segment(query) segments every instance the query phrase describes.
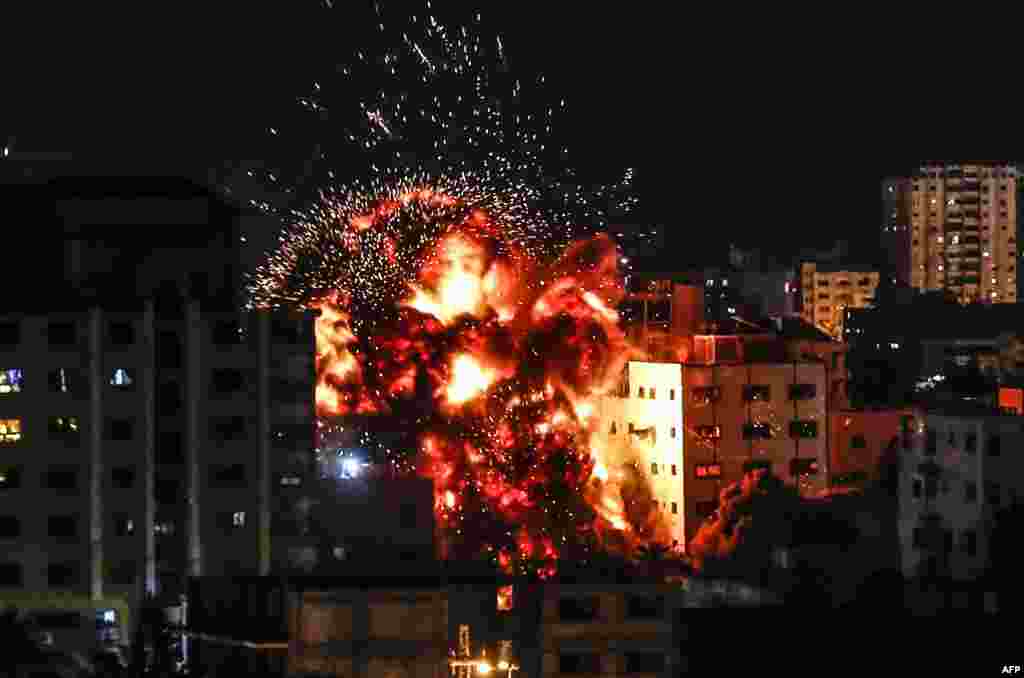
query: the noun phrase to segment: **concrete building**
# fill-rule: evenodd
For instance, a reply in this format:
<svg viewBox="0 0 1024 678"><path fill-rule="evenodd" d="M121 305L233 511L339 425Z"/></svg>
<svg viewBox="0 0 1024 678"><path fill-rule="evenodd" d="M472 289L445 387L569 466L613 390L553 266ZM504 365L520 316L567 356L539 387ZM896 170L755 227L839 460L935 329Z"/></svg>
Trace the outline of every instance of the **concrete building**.
<svg viewBox="0 0 1024 678"><path fill-rule="evenodd" d="M899 532L904 576L910 579L921 577L946 577L961 583L975 582L984 574L987 565L989 538L994 513L1024 495L1024 467L1017 452L1024 443L1024 423L1020 416L1003 414L996 408L970 403L958 402L931 407L916 421L911 433L904 437L904 452L899 491Z"/></svg>
<svg viewBox="0 0 1024 678"><path fill-rule="evenodd" d="M858 489L880 479L881 464L891 445L898 448L906 422L915 417L912 409L841 409L830 413L830 468L833 489Z"/></svg>
<svg viewBox="0 0 1024 678"><path fill-rule="evenodd" d="M4 525L0 587L34 591L68 591L98 598L115 593L135 602L143 592L171 594L182 591L183 577L214 573L268 573L272 564L271 520L278 503L315 477L311 444L313 429L312 317L226 314L206 311L194 300L175 308L147 300L134 308L102 309L94 305L61 313L25 313L0 317L0 355L5 383L0 392L3 457L0 467L0 524Z"/></svg>
<svg viewBox="0 0 1024 678"><path fill-rule="evenodd" d="M862 266L858 267L804 262L801 266L801 315L806 322L819 328L837 340L842 340L844 335L845 310L870 307L874 302L879 280L879 273Z"/></svg>
<svg viewBox="0 0 1024 678"><path fill-rule="evenodd" d="M1017 270L1020 254L1018 247L1017 166L1006 162L967 162L963 163L925 163L906 180L883 184L883 192L891 188L904 207L892 207L909 215L909 230L896 232L894 260L903 267L897 278L920 291L947 290L962 303L1016 303L1018 289ZM889 204L896 205L895 197Z"/></svg>

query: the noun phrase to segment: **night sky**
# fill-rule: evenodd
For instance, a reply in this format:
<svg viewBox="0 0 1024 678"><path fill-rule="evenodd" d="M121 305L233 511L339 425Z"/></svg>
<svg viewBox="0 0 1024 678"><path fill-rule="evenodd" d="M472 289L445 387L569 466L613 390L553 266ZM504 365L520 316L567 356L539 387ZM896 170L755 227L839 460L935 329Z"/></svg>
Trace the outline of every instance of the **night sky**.
<svg viewBox="0 0 1024 678"><path fill-rule="evenodd" d="M494 3L483 11L484 24L501 30L514 71L543 70L551 81L563 84L574 125L561 129L575 158L599 180L612 180L624 166L635 165L643 210L636 220L662 222L677 249L716 249L729 240L786 255L795 245L826 245L837 236L870 244L877 233L880 212L878 182L883 176L915 166L920 142L934 141L941 125L909 125L898 57L900 52L887 31L874 31L870 47L855 30L850 36L799 31L785 16L756 17L744 9L744 22L664 8L664 3L559 3L539 2ZM258 3L217 3L235 8L230 13L193 3L120 7L76 16L18 16L6 26L5 63L20 65L7 74L0 139L14 140L14 152L71 152L80 166L115 173L208 175L209 168L262 157L261 130L287 113L316 71L346 60L353 46L372 37L370 11L342 11L339 7L369 3L335 1L331 11L321 2L274 4L274 11ZM467 17L460 4L436 2L442 16ZM926 152L932 157L948 151L931 144ZM998 157L1013 156L1004 146Z"/></svg>

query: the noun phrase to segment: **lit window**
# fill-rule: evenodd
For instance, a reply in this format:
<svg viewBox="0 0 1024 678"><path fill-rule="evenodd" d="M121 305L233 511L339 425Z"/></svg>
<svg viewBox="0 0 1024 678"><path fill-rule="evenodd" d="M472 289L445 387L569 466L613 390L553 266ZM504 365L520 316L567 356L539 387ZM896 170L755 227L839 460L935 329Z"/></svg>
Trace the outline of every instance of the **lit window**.
<svg viewBox="0 0 1024 678"><path fill-rule="evenodd" d="M289 486L294 487L301 486L302 480L300 476L287 474L281 476L279 480L279 486Z"/></svg>
<svg viewBox="0 0 1024 678"><path fill-rule="evenodd" d="M134 379L132 374L127 370L123 368L118 368L113 371L110 381L110 385L121 388L127 388L134 385Z"/></svg>
<svg viewBox="0 0 1024 678"><path fill-rule="evenodd" d="M18 393L22 390L23 376L22 369L5 369L0 371L0 394Z"/></svg>
<svg viewBox="0 0 1024 678"><path fill-rule="evenodd" d="M167 521L159 522L154 525L154 532L158 535L172 535L175 531L175 526L173 522Z"/></svg>
<svg viewBox="0 0 1024 678"><path fill-rule="evenodd" d="M4 419L0 421L0 443L13 443L18 442L21 438L21 423L20 419Z"/></svg>
<svg viewBox="0 0 1024 678"><path fill-rule="evenodd" d="M79 421L77 417L51 417L49 420L49 432L55 434L77 434L79 431Z"/></svg>
<svg viewBox="0 0 1024 678"><path fill-rule="evenodd" d="M498 587L497 594L497 611L511 611L514 607L514 590L512 585Z"/></svg>
<svg viewBox="0 0 1024 678"><path fill-rule="evenodd" d="M242 511L237 511L232 514L232 525L235 527L244 527L246 519L246 513Z"/></svg>

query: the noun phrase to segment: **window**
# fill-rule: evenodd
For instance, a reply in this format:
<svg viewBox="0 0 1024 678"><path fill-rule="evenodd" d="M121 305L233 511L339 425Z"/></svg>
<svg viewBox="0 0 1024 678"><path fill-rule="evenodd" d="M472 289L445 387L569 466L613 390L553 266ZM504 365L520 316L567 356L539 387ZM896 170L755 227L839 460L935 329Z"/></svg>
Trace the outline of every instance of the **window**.
<svg viewBox="0 0 1024 678"><path fill-rule="evenodd" d="M0 466L0 490L17 489L21 487L21 468L17 466Z"/></svg>
<svg viewBox="0 0 1024 678"><path fill-rule="evenodd" d="M48 534L51 537L64 538L74 538L77 534L77 520L75 516L71 515L61 515L59 516L50 516L48 519Z"/></svg>
<svg viewBox="0 0 1024 678"><path fill-rule="evenodd" d="M937 449L937 432L934 430L928 430L926 434L926 442L924 452L925 456L935 456Z"/></svg>
<svg viewBox="0 0 1024 678"><path fill-rule="evenodd" d="M109 324L108 333L110 343L117 346L127 346L133 344L135 339L134 328L130 322L113 322Z"/></svg>
<svg viewBox="0 0 1024 678"><path fill-rule="evenodd" d="M23 586L22 567L20 563L12 562L0 562L0 588L17 588Z"/></svg>
<svg viewBox="0 0 1024 678"><path fill-rule="evenodd" d="M744 424L743 435L743 440L762 439L767 439L771 438L771 428L768 423L760 422L748 422Z"/></svg>
<svg viewBox="0 0 1024 678"><path fill-rule="evenodd" d="M675 400L675 391L674 389L670 389L669 392L669 400Z"/></svg>
<svg viewBox="0 0 1024 678"><path fill-rule="evenodd" d="M210 417L210 437L219 442L226 442L230 441L243 440L247 438L247 425L245 417Z"/></svg>
<svg viewBox="0 0 1024 678"><path fill-rule="evenodd" d="M810 475L816 475L819 471L819 466L817 460L813 458L797 458L790 461L790 472L791 476L796 477Z"/></svg>
<svg viewBox="0 0 1024 678"><path fill-rule="evenodd" d="M232 513L232 526L236 528L240 528L245 526L246 522L246 512L242 511L236 511Z"/></svg>
<svg viewBox="0 0 1024 678"><path fill-rule="evenodd" d="M816 438L818 435L818 423L814 421L798 420L793 420L790 425L790 436L794 438Z"/></svg>
<svg viewBox="0 0 1024 678"><path fill-rule="evenodd" d="M610 434L613 435L617 433L617 429L616 424L614 421L611 424L610 430Z"/></svg>
<svg viewBox="0 0 1024 678"><path fill-rule="evenodd" d="M71 466L56 466L49 469L43 473L42 484L44 488L60 490L69 490L74 491L78 489L78 468Z"/></svg>
<svg viewBox="0 0 1024 678"><path fill-rule="evenodd" d="M177 431L162 431L159 435L156 446L155 455L156 464L173 465L179 465L185 463L184 453L183 436L181 432Z"/></svg>
<svg viewBox="0 0 1024 678"><path fill-rule="evenodd" d="M912 481L911 491L912 497L916 499L920 499L923 493L923 483L922 479L914 477Z"/></svg>
<svg viewBox="0 0 1024 678"><path fill-rule="evenodd" d="M242 464L232 464L228 465L214 465L211 467L210 480L211 487L222 488L244 488L246 484L246 479L245 466Z"/></svg>
<svg viewBox="0 0 1024 678"><path fill-rule="evenodd" d="M119 390L129 391L134 390L135 380L135 374L133 369L119 368L115 368L112 372L111 376L109 380L110 385Z"/></svg>
<svg viewBox="0 0 1024 678"><path fill-rule="evenodd" d="M55 393L83 393L87 382L84 375L80 370L72 368L58 368L48 373L48 384L50 392Z"/></svg>
<svg viewBox="0 0 1024 678"><path fill-rule="evenodd" d="M677 502L672 502L671 505L671 512L674 514L678 514L678 506Z"/></svg>
<svg viewBox="0 0 1024 678"><path fill-rule="evenodd" d="M7 368L9 369L0 369L0 395L16 393L21 392L23 385L23 373L21 369Z"/></svg>
<svg viewBox="0 0 1024 678"><path fill-rule="evenodd" d="M985 489L986 495L986 503L994 507L999 507L1001 504L1001 486L997 483L986 483Z"/></svg>
<svg viewBox="0 0 1024 678"><path fill-rule="evenodd" d="M656 394L657 390L655 386L650 388L649 397L651 400L656 399Z"/></svg>
<svg viewBox="0 0 1024 678"><path fill-rule="evenodd" d="M974 556L977 554L977 532L972 529L967 529L962 532L961 544L962 550L965 555Z"/></svg>
<svg viewBox="0 0 1024 678"><path fill-rule="evenodd" d="M851 439L851 448L858 449L863 449L867 447L865 436L861 434L855 434Z"/></svg>
<svg viewBox="0 0 1024 678"><path fill-rule="evenodd" d="M111 569L110 578L112 584L119 586L128 586L134 584L135 572L135 563L129 560L117 562Z"/></svg>
<svg viewBox="0 0 1024 678"><path fill-rule="evenodd" d="M633 423L629 423L628 428L629 433L631 434L635 432L635 427Z"/></svg>
<svg viewBox="0 0 1024 678"><path fill-rule="evenodd" d="M106 437L108 440L123 441L127 441L132 440L134 431L134 423L132 419L114 418L108 418L106 422Z"/></svg>
<svg viewBox="0 0 1024 678"><path fill-rule="evenodd" d="M677 437L677 432L676 427L671 427L670 430L670 437L674 439L675 438Z"/></svg>
<svg viewBox="0 0 1024 678"><path fill-rule="evenodd" d="M167 381L160 384L156 393L156 406L161 416L174 416L181 410L183 403L179 384L173 381Z"/></svg>
<svg viewBox="0 0 1024 678"><path fill-rule="evenodd" d="M133 468L124 466L113 468L111 472L112 478L112 484L115 489L130 489L134 486L135 472Z"/></svg>
<svg viewBox="0 0 1024 678"><path fill-rule="evenodd" d="M809 400L816 397L816 384L810 383L804 384L791 384L789 387L789 400L797 401L800 400Z"/></svg>
<svg viewBox="0 0 1024 678"><path fill-rule="evenodd" d="M219 346L228 346L241 344L244 340L244 330L236 320L218 321L214 326L212 337L215 344Z"/></svg>
<svg viewBox="0 0 1024 678"><path fill-rule="evenodd" d="M705 500L703 501L698 501L695 505L697 516L703 519L715 514L718 508L718 503L714 500Z"/></svg>
<svg viewBox="0 0 1024 678"><path fill-rule="evenodd" d="M47 566L47 578L49 586L55 588L71 588L75 586L77 582L77 569L75 563L53 563Z"/></svg>
<svg viewBox="0 0 1024 678"><path fill-rule="evenodd" d="M11 539L21 537L21 526L20 521L16 516L6 515L0 516L0 539Z"/></svg>
<svg viewBox="0 0 1024 678"><path fill-rule="evenodd" d="M599 607L599 602L597 596L589 596L587 597L565 597L560 599L559 604L559 619L563 621L591 621L596 619Z"/></svg>
<svg viewBox="0 0 1024 678"><path fill-rule="evenodd" d="M720 401L721 390L719 386L704 386L702 387L696 387L692 389L692 401L696 404L707 404Z"/></svg>
<svg viewBox="0 0 1024 678"><path fill-rule="evenodd" d="M947 442L949 446L955 447L957 443L957 438L955 429L950 428L948 434Z"/></svg>
<svg viewBox="0 0 1024 678"><path fill-rule="evenodd" d="M124 515L120 515L115 518L114 527L115 535L119 537L125 537L134 535L135 529L135 525L134 520Z"/></svg>
<svg viewBox="0 0 1024 678"><path fill-rule="evenodd" d="M497 592L496 608L498 612L514 610L514 588L512 584L498 587Z"/></svg>
<svg viewBox="0 0 1024 678"><path fill-rule="evenodd" d="M645 387L640 386L638 392L638 397L642 399L646 397Z"/></svg>
<svg viewBox="0 0 1024 678"><path fill-rule="evenodd" d="M176 527L174 521L164 520L159 520L154 525L154 533L159 536L169 536L174 535L176 531Z"/></svg>
<svg viewBox="0 0 1024 678"><path fill-rule="evenodd" d="M743 399L745 402L764 401L770 400L770 386L766 385L743 385Z"/></svg>
<svg viewBox="0 0 1024 678"><path fill-rule="evenodd" d="M676 476L677 474L677 465L673 464L671 467L671 472L673 476Z"/></svg>
<svg viewBox="0 0 1024 678"><path fill-rule="evenodd" d="M651 466L651 474L653 475L657 475L658 473L658 464L656 463L652 463Z"/></svg>
<svg viewBox="0 0 1024 678"><path fill-rule="evenodd" d="M651 652L629 652L625 654L625 672L628 674L634 673L653 674L661 674L664 670L665 660L665 656L664 652L653 651Z"/></svg>
<svg viewBox="0 0 1024 678"><path fill-rule="evenodd" d="M302 476L296 473L284 473L279 476L278 483L279 487L298 487L302 486Z"/></svg>
<svg viewBox="0 0 1024 678"><path fill-rule="evenodd" d="M988 455L993 457L1000 456L1001 452L1001 439L999 435L993 435L988 438L988 441L986 447L986 451Z"/></svg>
<svg viewBox="0 0 1024 678"><path fill-rule="evenodd" d="M76 343L77 337L77 329L74 322L52 322L48 324L47 331L48 342L51 347L65 347L72 346Z"/></svg>
<svg viewBox="0 0 1024 678"><path fill-rule="evenodd" d="M80 434L80 427L78 417L48 417L48 429L51 436L66 439L77 439Z"/></svg>
<svg viewBox="0 0 1024 678"><path fill-rule="evenodd" d="M21 440L22 433L21 428L21 419L0 419L0 444L12 444Z"/></svg>
<svg viewBox="0 0 1024 678"><path fill-rule="evenodd" d="M415 504L409 503L404 503L399 506L399 524L402 529L415 529L418 524L417 508Z"/></svg>
<svg viewBox="0 0 1024 678"><path fill-rule="evenodd" d="M695 431L696 435L699 439L707 441L713 440L717 440L721 438L721 427L717 425L703 425L695 427Z"/></svg>
<svg viewBox="0 0 1024 678"><path fill-rule="evenodd" d="M601 673L601 667L600 656L595 653L563 653L559 655L559 673L568 674L591 674L596 675Z"/></svg>
<svg viewBox="0 0 1024 678"><path fill-rule="evenodd" d="M965 437L964 448L967 453L972 454L976 453L977 449L977 434L972 432L973 433L967 433ZM934 449L932 451L934 454Z"/></svg>
<svg viewBox="0 0 1024 678"><path fill-rule="evenodd" d="M11 347L20 344L20 325L17 323L0 323L0 346Z"/></svg>
<svg viewBox="0 0 1024 678"><path fill-rule="evenodd" d="M710 463L708 464L699 464L695 466L695 477L698 479L713 479L721 477L721 465L718 463Z"/></svg>
<svg viewBox="0 0 1024 678"><path fill-rule="evenodd" d="M212 370L211 375L211 396L222 396L234 394L245 390L246 380L243 370L226 368Z"/></svg>
<svg viewBox="0 0 1024 678"><path fill-rule="evenodd" d="M180 337L174 331L164 331L159 333L156 348L159 362L163 367L172 368L176 368L181 367L183 350Z"/></svg>
<svg viewBox="0 0 1024 678"><path fill-rule="evenodd" d="M664 616L665 604L663 597L659 596L631 595L627 597L626 612L626 617L630 619L660 619Z"/></svg>
<svg viewBox="0 0 1024 678"><path fill-rule="evenodd" d="M312 342L312 326L310 321L302 319L295 319L279 317L274 317L271 322L271 333L272 339L277 343L294 344L301 344L308 341Z"/></svg>
<svg viewBox="0 0 1024 678"><path fill-rule="evenodd" d="M175 504L181 499L180 482L175 478L163 476L158 476L155 480L154 496L156 501L162 504Z"/></svg>

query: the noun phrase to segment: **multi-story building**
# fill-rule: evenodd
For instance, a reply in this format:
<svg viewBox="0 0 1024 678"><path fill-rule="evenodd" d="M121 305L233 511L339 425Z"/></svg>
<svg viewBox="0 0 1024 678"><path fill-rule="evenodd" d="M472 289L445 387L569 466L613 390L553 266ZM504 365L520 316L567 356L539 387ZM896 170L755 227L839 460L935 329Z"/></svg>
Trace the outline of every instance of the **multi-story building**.
<svg viewBox="0 0 1024 678"><path fill-rule="evenodd" d="M847 309L865 308L873 305L879 280L879 273L862 266L848 266L805 262L801 264L802 316L806 322L820 328L838 341L844 337L844 323Z"/></svg>
<svg viewBox="0 0 1024 678"><path fill-rule="evenodd" d="M272 516L316 478L313 460L313 319L305 316L206 312L193 300L176 309L146 300L135 308L102 309L94 305L62 313L25 313L0 317L0 360L3 364L0 410L3 456L0 461L1 587L39 591L66 590L98 598L113 593L134 601L142 594L180 592L184 577L210 573L268 573L272 567Z"/></svg>
<svg viewBox="0 0 1024 678"><path fill-rule="evenodd" d="M893 188L894 194L902 193L903 210L909 214L909 231L896 231L894 259L902 268L896 277L919 291L946 290L962 303L1012 303L1017 301L1017 270L1020 254L1017 244L1018 224L1016 183L1019 172L1014 164L1005 162L972 162L968 163L925 163L907 181L883 183L883 191Z"/></svg>
<svg viewBox="0 0 1024 678"><path fill-rule="evenodd" d="M881 245L886 257L886 274L891 282L906 287L910 287L910 236L911 232L909 202L906 198L911 192L912 182L907 178L896 177L883 180L882 185Z"/></svg>
<svg viewBox="0 0 1024 678"><path fill-rule="evenodd" d="M1024 424L1020 416L975 403L957 402L930 407L915 423L914 429L903 438L905 452L900 475L899 526L904 577L939 576L962 582L976 581L984 574L988 562L989 538L995 512L1020 498L1024 489L1024 470L1020 456L1014 453L1024 442Z"/></svg>

